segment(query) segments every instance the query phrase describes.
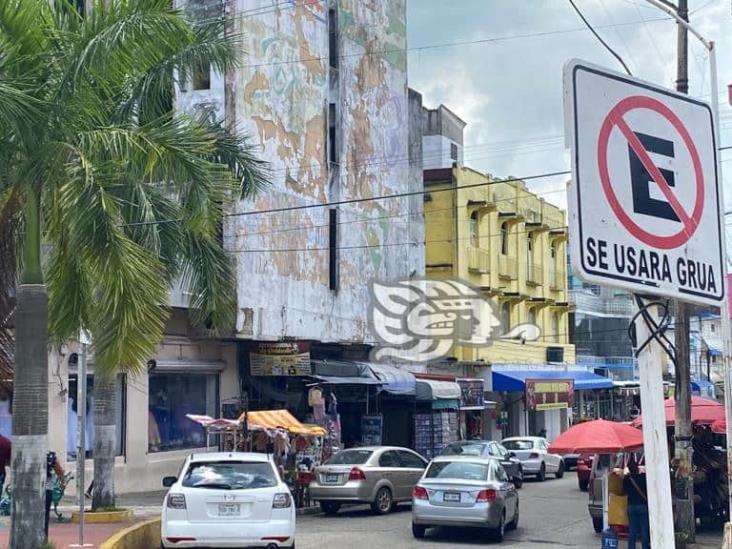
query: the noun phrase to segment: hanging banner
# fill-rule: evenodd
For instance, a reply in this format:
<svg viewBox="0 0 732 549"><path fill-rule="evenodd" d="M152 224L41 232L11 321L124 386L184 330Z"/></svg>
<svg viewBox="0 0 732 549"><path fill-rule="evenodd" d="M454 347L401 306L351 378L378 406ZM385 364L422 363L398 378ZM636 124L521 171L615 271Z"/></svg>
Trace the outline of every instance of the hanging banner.
<svg viewBox="0 0 732 549"><path fill-rule="evenodd" d="M527 410L538 411L572 408L574 401L574 379L525 379L526 404Z"/></svg>
<svg viewBox="0 0 732 549"><path fill-rule="evenodd" d="M485 405L484 394L484 379L455 379L461 390L459 405L460 409L465 410L477 410L484 409Z"/></svg>
<svg viewBox="0 0 732 549"><path fill-rule="evenodd" d="M251 376L306 376L312 373L308 342L269 342L257 344L254 352L249 352Z"/></svg>

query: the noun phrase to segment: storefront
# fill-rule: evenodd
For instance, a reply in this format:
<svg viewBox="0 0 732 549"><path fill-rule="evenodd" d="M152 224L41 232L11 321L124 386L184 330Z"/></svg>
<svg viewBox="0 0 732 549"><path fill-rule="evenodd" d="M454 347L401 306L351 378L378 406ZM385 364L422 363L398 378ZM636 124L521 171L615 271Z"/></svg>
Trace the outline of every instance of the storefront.
<svg viewBox="0 0 732 549"><path fill-rule="evenodd" d="M461 439L470 440L478 440L483 439L486 431L484 428L485 420L485 403L484 380L479 378L459 378L455 380L461 391L459 403L460 419L460 429Z"/></svg>
<svg viewBox="0 0 732 549"><path fill-rule="evenodd" d="M417 375L416 386L416 398L417 410L413 417L414 423L414 439L413 448L428 459L440 454L443 448L447 445L458 440L460 435L459 411L461 392L460 386L456 382L433 379L424 379Z"/></svg>

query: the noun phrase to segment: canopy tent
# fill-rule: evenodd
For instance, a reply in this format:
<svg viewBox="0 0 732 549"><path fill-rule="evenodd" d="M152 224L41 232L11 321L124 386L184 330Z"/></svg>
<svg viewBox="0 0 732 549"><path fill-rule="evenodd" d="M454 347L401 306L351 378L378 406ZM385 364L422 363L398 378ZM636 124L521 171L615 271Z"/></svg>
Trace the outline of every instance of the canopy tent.
<svg viewBox="0 0 732 549"><path fill-rule="evenodd" d="M643 432L626 424L599 419L575 425L560 435L550 444L549 452L558 454L589 453L603 454L637 450L643 446Z"/></svg>
<svg viewBox="0 0 732 549"><path fill-rule="evenodd" d="M711 424L712 431L716 434L722 434L722 435L726 434L726 419L718 419Z"/></svg>
<svg viewBox="0 0 732 549"><path fill-rule="evenodd" d="M326 436L326 430L320 426L314 425L305 425L300 422L286 410L263 410L257 411L244 412L239 418L239 422L246 422L249 430L259 428L269 430L274 430L281 429L293 434L311 436Z"/></svg>
<svg viewBox="0 0 732 549"><path fill-rule="evenodd" d="M417 400L429 401L434 400L459 400L461 393L460 387L457 383L447 381L428 379L416 379L416 394Z"/></svg>
<svg viewBox="0 0 732 549"><path fill-rule="evenodd" d="M216 419L206 415L185 414L187 418L203 426L203 427L212 431L236 431L239 427L239 423L237 420L225 419L222 418Z"/></svg>
<svg viewBox="0 0 732 549"><path fill-rule="evenodd" d="M613 383L611 379L595 374L586 370L570 369L520 369L519 364L516 369L492 369L493 392L525 392L525 380L530 379L574 379L574 390L605 389L613 389Z"/></svg>
<svg viewBox="0 0 732 549"><path fill-rule="evenodd" d="M725 416L725 411L724 406L717 401L692 395L691 400L691 423L699 425L711 425L717 420L723 420ZM669 398L664 401L664 408L666 423L669 427L675 424L675 402L673 398ZM642 427L642 416L638 416L631 424L635 427Z"/></svg>

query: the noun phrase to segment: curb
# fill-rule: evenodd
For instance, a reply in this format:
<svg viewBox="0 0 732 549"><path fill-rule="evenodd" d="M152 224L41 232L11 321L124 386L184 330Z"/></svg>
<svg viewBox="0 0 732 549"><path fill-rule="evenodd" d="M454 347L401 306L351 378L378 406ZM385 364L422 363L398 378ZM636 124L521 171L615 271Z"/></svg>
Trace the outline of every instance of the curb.
<svg viewBox="0 0 732 549"><path fill-rule="evenodd" d="M100 545L98 549L140 549L156 547L160 545L161 520L160 517L153 519L138 523L125 529L121 530L109 538Z"/></svg>
<svg viewBox="0 0 732 549"><path fill-rule="evenodd" d="M99 512L85 511L84 516L85 523L91 524L104 523L118 523L127 522L133 519L133 512L130 510L125 510L123 511L113 511ZM73 523L78 524L80 520L80 513L76 511L72 513L70 521Z"/></svg>
<svg viewBox="0 0 732 549"><path fill-rule="evenodd" d="M313 506L305 508L300 508L295 511L298 516L303 515L307 516L308 515L314 515L318 514L322 511L321 510L319 506Z"/></svg>

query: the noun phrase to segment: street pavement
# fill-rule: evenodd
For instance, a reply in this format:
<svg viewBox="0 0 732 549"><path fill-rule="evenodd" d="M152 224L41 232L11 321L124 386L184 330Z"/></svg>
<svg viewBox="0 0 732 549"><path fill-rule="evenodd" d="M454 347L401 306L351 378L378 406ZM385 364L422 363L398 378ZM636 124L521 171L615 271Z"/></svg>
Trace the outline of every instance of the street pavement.
<svg viewBox="0 0 732 549"><path fill-rule="evenodd" d="M298 517L297 534L297 549L374 549L381 548L416 549L446 549L476 547L489 543L486 534L480 531L445 529L429 530L425 540L414 540L411 531L411 514L409 505L400 505L395 513L383 517L373 516L366 507L346 508L333 518L320 515ZM600 536L594 533L587 509L587 493L578 491L575 473L570 472L561 480L550 479L542 483L528 481L520 491L520 523L517 531L507 532L502 547L519 547L523 549L549 549L555 547L600 548ZM718 549L721 545L721 533L700 535L695 549ZM626 542L621 542L621 549L627 546Z"/></svg>

